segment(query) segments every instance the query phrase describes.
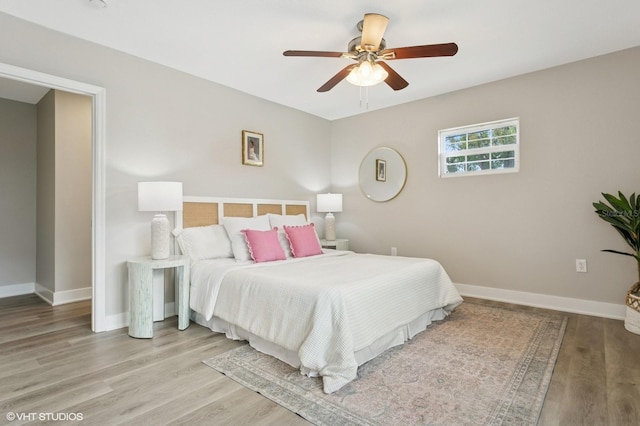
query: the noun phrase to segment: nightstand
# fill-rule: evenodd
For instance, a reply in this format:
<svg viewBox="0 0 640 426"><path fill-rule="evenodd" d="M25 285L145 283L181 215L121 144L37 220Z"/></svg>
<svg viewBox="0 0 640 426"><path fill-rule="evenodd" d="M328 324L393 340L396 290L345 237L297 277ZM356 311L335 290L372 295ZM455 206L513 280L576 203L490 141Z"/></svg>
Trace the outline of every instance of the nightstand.
<svg viewBox="0 0 640 426"><path fill-rule="evenodd" d="M320 241L322 248L330 249L343 250L349 250L349 241L348 239L344 239L328 240L322 239Z"/></svg>
<svg viewBox="0 0 640 426"><path fill-rule="evenodd" d="M166 259L153 259L149 257L144 257L132 259L127 262L128 270L130 309L129 335L138 338L153 338L153 287L152 282L154 269L176 268L176 280L178 299L176 303L178 307L178 330L185 330L189 325L189 296L190 260L188 256L171 256Z"/></svg>

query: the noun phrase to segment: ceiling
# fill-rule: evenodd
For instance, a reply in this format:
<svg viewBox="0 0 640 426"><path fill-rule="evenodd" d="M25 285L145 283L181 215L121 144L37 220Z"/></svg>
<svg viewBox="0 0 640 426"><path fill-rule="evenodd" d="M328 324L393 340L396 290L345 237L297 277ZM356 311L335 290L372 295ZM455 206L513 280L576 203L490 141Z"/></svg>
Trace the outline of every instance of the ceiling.
<svg viewBox="0 0 640 426"><path fill-rule="evenodd" d="M106 0L106 7L98 0L0 0L0 11L84 39L171 67L265 99L331 120L371 111L640 45L640 2L632 0L565 0L561 1L467 0L325 0L321 1L289 0ZM281 53L287 49L306 50L346 51L348 42L360 34L355 25L368 12L382 13L390 19L384 38L388 48L440 43L456 42L460 49L454 57L412 59L389 61L390 65L411 84L397 92L382 84L363 90L344 81L327 93L319 93L315 90L345 66L353 62L349 59L285 57Z"/></svg>

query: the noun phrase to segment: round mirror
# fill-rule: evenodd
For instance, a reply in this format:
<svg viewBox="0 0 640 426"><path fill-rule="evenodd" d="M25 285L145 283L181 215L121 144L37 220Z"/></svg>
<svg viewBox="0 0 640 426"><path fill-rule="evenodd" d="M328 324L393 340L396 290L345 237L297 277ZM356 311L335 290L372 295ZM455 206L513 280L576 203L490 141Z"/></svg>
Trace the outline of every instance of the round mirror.
<svg viewBox="0 0 640 426"><path fill-rule="evenodd" d="M381 202L388 201L396 197L403 188L406 182L406 165L404 160L400 154L392 148L384 147L380 147L372 150L365 156L360 166L359 175L359 183L361 190L366 197L372 201Z"/></svg>

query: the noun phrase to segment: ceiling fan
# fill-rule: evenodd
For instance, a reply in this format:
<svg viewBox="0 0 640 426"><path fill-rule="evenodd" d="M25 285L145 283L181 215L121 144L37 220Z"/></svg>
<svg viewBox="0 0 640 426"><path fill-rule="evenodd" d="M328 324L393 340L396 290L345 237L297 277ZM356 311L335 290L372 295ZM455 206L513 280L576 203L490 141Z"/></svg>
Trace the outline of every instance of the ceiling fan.
<svg viewBox="0 0 640 426"><path fill-rule="evenodd" d="M282 53L285 56L348 58L355 60L357 64L350 64L341 70L316 91L321 92L329 91L345 78L352 84L360 86L369 86L384 82L388 84L393 90L401 90L410 84L396 72L384 61L389 60L447 56L454 56L458 50L458 46L454 43L435 44L395 48L386 48L386 43L383 37L389 20L386 16L368 12L356 27L363 33L349 42L347 52L288 50Z"/></svg>

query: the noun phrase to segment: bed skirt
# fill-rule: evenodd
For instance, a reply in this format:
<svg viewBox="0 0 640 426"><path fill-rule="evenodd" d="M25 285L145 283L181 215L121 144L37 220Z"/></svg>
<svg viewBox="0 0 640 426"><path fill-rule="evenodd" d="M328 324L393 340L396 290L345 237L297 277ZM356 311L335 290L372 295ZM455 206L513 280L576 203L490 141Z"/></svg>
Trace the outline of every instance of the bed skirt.
<svg viewBox="0 0 640 426"><path fill-rule="evenodd" d="M199 313L192 311L191 319L198 324L208 328L215 332L224 333L226 337L235 340L245 340L254 348L259 351L272 356L296 368L300 368L301 373L315 378L319 375L317 371L310 370L302 365L296 351L290 350L263 339L243 329L214 316L208 321ZM437 308L422 315L413 321L392 331L381 337L368 346L355 351L355 360L359 366L374 358L389 348L403 344L425 329L434 321L442 320L448 315L444 308Z"/></svg>

